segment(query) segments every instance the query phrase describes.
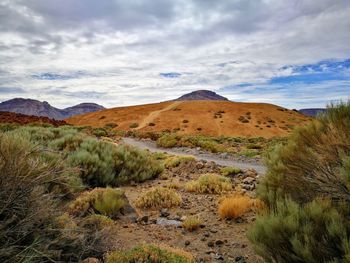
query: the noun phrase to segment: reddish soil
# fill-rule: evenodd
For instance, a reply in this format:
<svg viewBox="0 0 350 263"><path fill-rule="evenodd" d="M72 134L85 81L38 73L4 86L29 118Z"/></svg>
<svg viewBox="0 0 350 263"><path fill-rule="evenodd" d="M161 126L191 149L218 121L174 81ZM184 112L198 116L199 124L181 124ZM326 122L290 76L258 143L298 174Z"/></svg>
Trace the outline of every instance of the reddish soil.
<svg viewBox="0 0 350 263"><path fill-rule="evenodd" d="M260 137L270 138L276 136L286 136L290 133L294 126L304 125L309 122L310 118L295 111L289 110L272 104L256 103L242 103L227 101L174 101L153 104L114 108L86 114L74 116L66 120L69 124L96 127L102 127L109 123L113 123L118 125L115 129L124 131L133 129L145 132L150 131L157 132L167 130L179 132L181 134L201 134L215 136L223 135L228 136ZM130 128L132 123L137 123L138 127Z"/></svg>
<svg viewBox="0 0 350 263"><path fill-rule="evenodd" d="M47 117L43 117L28 115L10 112L1 112L0 110L0 123L16 123L22 125L33 123L38 123L42 124L45 123L50 124L56 127L58 126L67 125L66 121L61 120L57 120L51 119Z"/></svg>

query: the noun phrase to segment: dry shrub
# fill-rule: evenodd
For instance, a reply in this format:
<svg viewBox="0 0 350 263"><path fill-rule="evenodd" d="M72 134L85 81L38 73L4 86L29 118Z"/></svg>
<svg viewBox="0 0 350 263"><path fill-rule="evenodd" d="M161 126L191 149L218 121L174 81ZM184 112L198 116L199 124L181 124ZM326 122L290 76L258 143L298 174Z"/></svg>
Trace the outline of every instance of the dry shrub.
<svg viewBox="0 0 350 263"><path fill-rule="evenodd" d="M198 229L199 228L201 224L201 220L198 217L192 216L188 217L182 222L182 227L186 230L191 232Z"/></svg>
<svg viewBox="0 0 350 263"><path fill-rule="evenodd" d="M153 188L141 196L136 200L136 206L144 208L169 208L175 206L177 206L181 204L182 200L181 196L177 193L174 190L161 187L155 187L157 188Z"/></svg>
<svg viewBox="0 0 350 263"><path fill-rule="evenodd" d="M258 199L254 199L249 197L249 196L244 195L240 195L236 194L238 195L234 195L224 198L220 201L218 211L221 218L232 219L234 219L243 216L246 212L251 211L253 211L257 213L262 213L266 211L266 207L265 203Z"/></svg>
<svg viewBox="0 0 350 263"><path fill-rule="evenodd" d="M219 194L228 191L232 190L232 184L230 179L216 174L205 174L200 176L198 180L189 182L185 185L185 189L189 192L205 193L214 194Z"/></svg>
<svg viewBox="0 0 350 263"><path fill-rule="evenodd" d="M177 248L173 248L165 245L148 245L144 244L135 247L128 251L119 251L113 252L107 255L105 262L108 263L135 263L133 262L142 263L194 263L195 261L193 256L189 253L183 250Z"/></svg>

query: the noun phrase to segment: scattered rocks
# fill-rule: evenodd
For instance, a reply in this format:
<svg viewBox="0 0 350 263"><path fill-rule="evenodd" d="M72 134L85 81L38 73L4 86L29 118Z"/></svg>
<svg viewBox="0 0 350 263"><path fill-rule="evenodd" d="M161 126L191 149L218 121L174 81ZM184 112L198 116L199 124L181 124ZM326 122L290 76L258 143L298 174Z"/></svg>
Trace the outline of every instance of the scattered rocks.
<svg viewBox="0 0 350 263"><path fill-rule="evenodd" d="M190 245L190 241L188 240L185 241L185 246L186 246Z"/></svg>
<svg viewBox="0 0 350 263"><path fill-rule="evenodd" d="M208 247L214 247L214 242L212 241L210 241L207 243Z"/></svg>
<svg viewBox="0 0 350 263"><path fill-rule="evenodd" d="M223 242L225 241L220 240L216 240L215 243L216 246L220 246L225 243Z"/></svg>

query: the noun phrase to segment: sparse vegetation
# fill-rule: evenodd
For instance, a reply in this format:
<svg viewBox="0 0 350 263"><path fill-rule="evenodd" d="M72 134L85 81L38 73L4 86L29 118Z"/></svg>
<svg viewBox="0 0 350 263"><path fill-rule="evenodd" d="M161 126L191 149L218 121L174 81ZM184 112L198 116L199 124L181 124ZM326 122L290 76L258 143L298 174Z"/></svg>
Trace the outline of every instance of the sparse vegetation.
<svg viewBox="0 0 350 263"><path fill-rule="evenodd" d="M145 245L140 245L128 251L113 252L108 255L106 259L106 263L131 263L135 262L144 263L194 263L195 261L192 255L182 250L169 247L163 245L159 246L153 245L149 245L143 244Z"/></svg>
<svg viewBox="0 0 350 263"><path fill-rule="evenodd" d="M228 191L232 190L232 184L230 179L226 177L215 174L205 174L200 176L198 180L189 182L185 185L185 189L189 192L203 193L214 194L219 194Z"/></svg>
<svg viewBox="0 0 350 263"><path fill-rule="evenodd" d="M158 187L151 189L142 195L137 199L136 204L138 207L147 208L169 208L175 206L177 206L181 204L182 200L181 196L173 190L171 189L161 187Z"/></svg>

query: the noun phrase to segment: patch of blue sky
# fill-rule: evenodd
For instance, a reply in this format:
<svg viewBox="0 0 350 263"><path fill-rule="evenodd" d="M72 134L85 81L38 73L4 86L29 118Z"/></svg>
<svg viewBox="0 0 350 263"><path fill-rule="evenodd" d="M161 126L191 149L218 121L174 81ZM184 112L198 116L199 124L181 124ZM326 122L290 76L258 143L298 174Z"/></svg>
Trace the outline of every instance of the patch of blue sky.
<svg viewBox="0 0 350 263"><path fill-rule="evenodd" d="M164 73L160 73L159 75L166 78L177 78L181 76L183 74L176 72L168 72Z"/></svg>
<svg viewBox="0 0 350 263"><path fill-rule="evenodd" d="M80 78L89 74L83 71L77 71L75 72L74 72L63 74L51 72L45 72L31 75L32 78L40 80L66 80Z"/></svg>

